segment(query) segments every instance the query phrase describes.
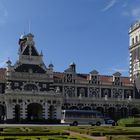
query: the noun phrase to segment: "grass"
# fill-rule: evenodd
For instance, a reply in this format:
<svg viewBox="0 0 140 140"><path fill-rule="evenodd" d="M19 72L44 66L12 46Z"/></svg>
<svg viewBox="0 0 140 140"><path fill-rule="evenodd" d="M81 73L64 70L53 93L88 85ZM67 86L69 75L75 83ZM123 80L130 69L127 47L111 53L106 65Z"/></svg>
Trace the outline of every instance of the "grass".
<svg viewBox="0 0 140 140"><path fill-rule="evenodd" d="M135 126L136 125L140 125L140 118L134 118L133 117L129 118L121 119L117 122L119 126L133 125Z"/></svg>
<svg viewBox="0 0 140 140"><path fill-rule="evenodd" d="M4 137L0 137L0 140L91 140L89 139L84 137L76 136L52 136L54 137L50 136L36 136L38 137L32 136L16 136L12 137L10 136L6 136Z"/></svg>
<svg viewBox="0 0 140 140"><path fill-rule="evenodd" d="M107 136L107 140L133 140L135 139L130 138L127 136Z"/></svg>
<svg viewBox="0 0 140 140"><path fill-rule="evenodd" d="M18 127L0 127L0 140L30 140L90 140L90 139L83 137L78 136L76 135L72 136L68 133L64 132L64 129L67 127L59 127L55 126L55 127L38 126L26 127L20 126Z"/></svg>
<svg viewBox="0 0 140 140"><path fill-rule="evenodd" d="M81 133L86 134L97 136L106 135L140 135L140 127L133 127L135 128L131 127L127 127L115 126L99 126L101 127L97 126L99 127L96 126L92 127L93 126L88 126L84 127L82 126L74 127L75 126L67 128L69 129L69 130Z"/></svg>
<svg viewBox="0 0 140 140"><path fill-rule="evenodd" d="M111 138L111 140L130 140L134 139L134 136L137 135L140 137L140 127L131 127L113 126L72 126L23 126L10 127L6 126L4 127L0 127L0 140L4 140L2 139L9 140L89 140L88 138L84 138L77 135L70 135L70 134L65 132L65 130L67 130L82 133L80 134L84 134L96 136L108 136L108 140L110 140L110 136ZM137 140L136 137L135 140Z"/></svg>

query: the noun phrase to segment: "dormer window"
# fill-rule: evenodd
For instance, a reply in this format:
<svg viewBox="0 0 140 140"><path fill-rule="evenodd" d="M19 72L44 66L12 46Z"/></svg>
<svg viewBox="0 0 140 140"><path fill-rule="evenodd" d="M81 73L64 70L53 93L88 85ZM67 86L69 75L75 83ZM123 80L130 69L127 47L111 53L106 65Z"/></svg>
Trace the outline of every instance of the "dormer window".
<svg viewBox="0 0 140 140"><path fill-rule="evenodd" d="M91 81L93 84L97 84L97 76L92 76Z"/></svg>
<svg viewBox="0 0 140 140"><path fill-rule="evenodd" d="M68 83L72 83L73 82L73 78L72 74L66 74L64 80L64 81Z"/></svg>
<svg viewBox="0 0 140 140"><path fill-rule="evenodd" d="M114 85L118 85L117 86L121 85L121 77L120 79L121 73L117 72L113 74L113 81Z"/></svg>
<svg viewBox="0 0 140 140"><path fill-rule="evenodd" d="M69 69L68 67L64 72L65 73L64 82L71 83L75 82L76 69L76 65L73 63L69 65Z"/></svg>
<svg viewBox="0 0 140 140"><path fill-rule="evenodd" d="M98 76L98 72L95 70L91 71L90 74L89 79L90 83L94 84L98 84L99 83Z"/></svg>

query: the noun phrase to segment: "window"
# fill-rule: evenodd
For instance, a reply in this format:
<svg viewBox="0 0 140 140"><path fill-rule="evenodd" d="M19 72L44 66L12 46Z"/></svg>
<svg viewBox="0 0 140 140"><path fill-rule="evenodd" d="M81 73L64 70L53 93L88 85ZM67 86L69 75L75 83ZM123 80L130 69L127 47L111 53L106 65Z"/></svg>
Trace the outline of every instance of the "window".
<svg viewBox="0 0 140 140"><path fill-rule="evenodd" d="M132 38L132 45L134 45L134 38Z"/></svg>
<svg viewBox="0 0 140 140"><path fill-rule="evenodd" d="M136 44L138 41L138 36L136 36Z"/></svg>
<svg viewBox="0 0 140 140"><path fill-rule="evenodd" d="M24 86L24 90L27 91L37 91L38 89L36 85L32 84L28 84Z"/></svg>
<svg viewBox="0 0 140 140"><path fill-rule="evenodd" d="M0 93L2 93L2 85L0 85Z"/></svg>
<svg viewBox="0 0 140 140"><path fill-rule="evenodd" d="M48 100L48 104L51 104L51 100Z"/></svg>
<svg viewBox="0 0 140 140"><path fill-rule="evenodd" d="M43 88L47 88L47 84L43 84L43 86L42 84Z"/></svg>
<svg viewBox="0 0 140 140"><path fill-rule="evenodd" d="M92 80L91 78L93 84L97 84L98 83L98 79L97 76L92 76Z"/></svg>
<svg viewBox="0 0 140 140"><path fill-rule="evenodd" d="M71 83L72 81L72 74L67 74L67 82Z"/></svg>
<svg viewBox="0 0 140 140"><path fill-rule="evenodd" d="M115 85L120 85L120 77L115 77L114 82Z"/></svg>
<svg viewBox="0 0 140 140"><path fill-rule="evenodd" d="M18 87L19 85L18 81L17 83L16 81L14 84L15 87Z"/></svg>

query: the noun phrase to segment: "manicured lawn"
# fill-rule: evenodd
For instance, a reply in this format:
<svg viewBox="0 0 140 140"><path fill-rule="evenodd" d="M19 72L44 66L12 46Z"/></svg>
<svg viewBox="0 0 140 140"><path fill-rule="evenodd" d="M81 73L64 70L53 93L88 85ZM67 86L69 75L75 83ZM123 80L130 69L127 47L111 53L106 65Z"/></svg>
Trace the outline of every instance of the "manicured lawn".
<svg viewBox="0 0 140 140"><path fill-rule="evenodd" d="M77 132L83 134L95 136L107 136L108 138L108 140L132 140L132 138L135 140L139 140L140 134L140 127L131 127L113 126L72 126L31 126L22 126L14 127L10 126L12 127L0 127L0 140L4 140L2 139L9 140L89 140L89 139L84 137L84 138L81 137L76 135L72 136L67 132L64 131L67 130ZM137 138L135 137L137 134Z"/></svg>
<svg viewBox="0 0 140 140"><path fill-rule="evenodd" d="M68 133L64 132L65 128L66 127L55 127L57 126L53 127L39 126L28 127L28 126L26 127L21 126L17 127L0 127L0 140L30 140L90 140L90 139L83 137L85 138L75 135L77 136L72 136Z"/></svg>
<svg viewBox="0 0 140 140"><path fill-rule="evenodd" d="M84 134L86 134L94 136L107 136L107 140L140 140L140 127L129 127L113 126L97 126L99 127L95 126L94 127L90 126L85 126L87 127L82 126L74 127L75 126L67 128L71 131L78 132Z"/></svg>
<svg viewBox="0 0 140 140"><path fill-rule="evenodd" d="M127 134L134 135L139 134L140 136L140 127L129 127L113 126L93 126L95 127L91 126L85 126L87 127L83 126L80 126L76 127L72 126L72 127L67 128L72 131L76 131L76 132L88 134L93 135L129 135Z"/></svg>
<svg viewBox="0 0 140 140"><path fill-rule="evenodd" d="M89 139L88 139L84 137L84 138L77 136L61 136L57 135L59 136L13 136L15 137L11 136L7 136L3 137L1 135L0 140L91 140Z"/></svg>

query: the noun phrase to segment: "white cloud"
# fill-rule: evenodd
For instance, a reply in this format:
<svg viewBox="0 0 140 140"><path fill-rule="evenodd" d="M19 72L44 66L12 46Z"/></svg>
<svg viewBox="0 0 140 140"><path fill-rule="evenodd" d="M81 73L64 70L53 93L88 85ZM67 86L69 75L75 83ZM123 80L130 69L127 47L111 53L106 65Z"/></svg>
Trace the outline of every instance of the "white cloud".
<svg viewBox="0 0 140 140"><path fill-rule="evenodd" d="M101 10L104 12L108 10L113 7L116 3L118 1L114 0L112 0Z"/></svg>
<svg viewBox="0 0 140 140"><path fill-rule="evenodd" d="M136 20L140 19L140 6L137 6L137 7L129 9L130 10L126 10L122 12L122 15L125 16L131 17L135 20Z"/></svg>
<svg viewBox="0 0 140 140"><path fill-rule="evenodd" d="M132 9L131 13L134 18L140 18L140 7L136 7L138 8Z"/></svg>
<svg viewBox="0 0 140 140"><path fill-rule="evenodd" d="M123 69L119 68L113 68L112 71L117 72L121 72L119 73L124 72L128 72L128 69L125 69L121 68Z"/></svg>

